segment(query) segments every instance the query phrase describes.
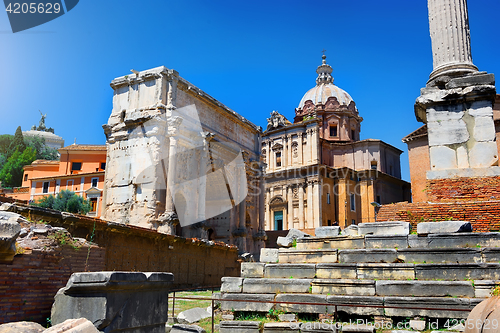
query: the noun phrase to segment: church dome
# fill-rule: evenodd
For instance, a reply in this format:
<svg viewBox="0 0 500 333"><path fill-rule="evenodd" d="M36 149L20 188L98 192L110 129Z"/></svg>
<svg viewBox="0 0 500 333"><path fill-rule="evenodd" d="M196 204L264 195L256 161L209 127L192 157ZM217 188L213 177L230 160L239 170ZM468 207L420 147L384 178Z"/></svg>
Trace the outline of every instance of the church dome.
<svg viewBox="0 0 500 333"><path fill-rule="evenodd" d="M317 105L318 103L325 104L330 97L335 97L338 103L342 106L348 107L353 100L347 92L333 84L334 79L331 75L332 71L332 67L326 64L326 56L323 55L322 65L319 66L316 71L318 75L316 82L316 86L309 90L302 98L297 109L303 109L307 101L312 101L313 105Z"/></svg>

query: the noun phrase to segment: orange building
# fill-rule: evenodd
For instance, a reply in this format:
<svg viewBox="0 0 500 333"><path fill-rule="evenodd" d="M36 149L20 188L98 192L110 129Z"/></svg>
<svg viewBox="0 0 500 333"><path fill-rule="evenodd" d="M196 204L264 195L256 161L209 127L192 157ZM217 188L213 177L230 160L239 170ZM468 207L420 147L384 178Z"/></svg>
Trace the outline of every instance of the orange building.
<svg viewBox="0 0 500 333"><path fill-rule="evenodd" d="M62 190L70 190L81 196L89 201L91 205L91 210L88 215L100 218L104 185L104 176L106 164L106 145L80 145L74 144L58 150L60 154L60 161L35 160L31 165L24 167L23 182L21 188L14 189L14 193L6 195L16 199L23 200L38 201L43 197L50 194L56 195Z"/></svg>

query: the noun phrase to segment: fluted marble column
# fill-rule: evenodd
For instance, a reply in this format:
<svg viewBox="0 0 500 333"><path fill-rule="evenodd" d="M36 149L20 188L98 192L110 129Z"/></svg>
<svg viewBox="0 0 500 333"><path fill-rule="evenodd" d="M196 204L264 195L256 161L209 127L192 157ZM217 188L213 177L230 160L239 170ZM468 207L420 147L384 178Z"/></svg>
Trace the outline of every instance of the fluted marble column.
<svg viewBox="0 0 500 333"><path fill-rule="evenodd" d="M314 214L313 193L313 183L312 181L308 181L307 192L307 228L313 228L314 226Z"/></svg>
<svg viewBox="0 0 500 333"><path fill-rule="evenodd" d="M303 142L302 138L303 134L302 133L298 133L298 163L299 165L303 165L304 160L303 157Z"/></svg>
<svg viewBox="0 0 500 333"><path fill-rule="evenodd" d="M430 75L430 80L441 75L458 76L465 73L477 71L477 67L472 62L467 6L467 0L428 0L429 22L433 56L433 71Z"/></svg>
<svg viewBox="0 0 500 333"><path fill-rule="evenodd" d="M299 201L299 217L298 215L299 221L299 229L304 229L304 189L303 184L299 184L299 191L298 195Z"/></svg>
<svg viewBox="0 0 500 333"><path fill-rule="evenodd" d="M292 141L293 143L292 136L290 135L287 136L288 140L288 166L290 166L291 167L293 163L292 150Z"/></svg>
<svg viewBox="0 0 500 333"><path fill-rule="evenodd" d="M294 227L293 222L294 217L293 210L293 187L290 185L287 190L288 191L287 196L288 207L288 211L287 218L288 216L286 227L284 227L285 230L290 229Z"/></svg>
<svg viewBox="0 0 500 333"><path fill-rule="evenodd" d="M266 220L266 229L269 230L273 230L272 225L272 213L270 207L271 194L270 189L267 189L266 193L267 197L266 200L267 204L266 209L267 209Z"/></svg>

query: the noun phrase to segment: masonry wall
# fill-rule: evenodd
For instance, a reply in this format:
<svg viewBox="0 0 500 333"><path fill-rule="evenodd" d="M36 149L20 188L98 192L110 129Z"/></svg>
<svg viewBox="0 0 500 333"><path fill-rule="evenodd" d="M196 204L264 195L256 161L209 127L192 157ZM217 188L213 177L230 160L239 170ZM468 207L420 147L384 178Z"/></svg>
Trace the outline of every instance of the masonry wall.
<svg viewBox="0 0 500 333"><path fill-rule="evenodd" d="M389 221L393 220L406 221L410 222L415 229L417 223L422 222L444 221L449 219L470 221L473 226L473 230L477 232L500 231L500 200L492 200L490 201L447 202L437 203L400 203L388 205L383 205L380 209L378 215L378 221Z"/></svg>
<svg viewBox="0 0 500 333"><path fill-rule="evenodd" d="M430 170L429 150L427 136L425 136L408 142L408 151L410 170L412 197L412 202L427 202L427 194L425 190L426 186L426 172Z"/></svg>
<svg viewBox="0 0 500 333"><path fill-rule="evenodd" d="M96 246L92 246L89 252L89 247L82 247L76 250L70 246L63 246L54 251L28 250L23 254L16 255L12 264L0 264L0 319L0 323L19 321L35 321L45 326L50 315L51 308L55 295L59 289L65 286L67 281L73 272L92 271L100 271L105 270L105 250ZM87 253L89 256L87 262Z"/></svg>

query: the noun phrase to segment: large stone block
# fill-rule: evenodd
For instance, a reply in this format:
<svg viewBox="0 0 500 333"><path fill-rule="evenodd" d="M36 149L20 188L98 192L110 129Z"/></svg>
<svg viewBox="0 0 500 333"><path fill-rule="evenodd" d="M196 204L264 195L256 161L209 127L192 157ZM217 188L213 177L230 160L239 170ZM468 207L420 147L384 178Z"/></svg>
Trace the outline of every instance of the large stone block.
<svg viewBox="0 0 500 333"><path fill-rule="evenodd" d="M271 278L246 278L243 282L243 293L307 293L311 285L311 279Z"/></svg>
<svg viewBox="0 0 500 333"><path fill-rule="evenodd" d="M474 288L471 281L393 281L383 281L376 281L376 294L379 296L420 296L425 297L429 296L438 297L442 296L463 297L474 297Z"/></svg>
<svg viewBox="0 0 500 333"><path fill-rule="evenodd" d="M325 279L315 279L311 282L312 288L312 294L322 294L345 295L368 296L375 296L375 281L371 280L338 279L337 280Z"/></svg>
<svg viewBox="0 0 500 333"><path fill-rule="evenodd" d="M258 294L228 293L224 293L221 298L221 309L224 311L244 311L267 312L274 307L273 302L276 294Z"/></svg>
<svg viewBox="0 0 500 333"><path fill-rule="evenodd" d="M364 236L338 236L336 237L330 238L330 245L329 247L333 249L361 249L365 248L365 241Z"/></svg>
<svg viewBox="0 0 500 333"><path fill-rule="evenodd" d="M323 227L319 227L315 228L315 236L318 237L334 237L339 235L340 233L340 227L338 226L321 226Z"/></svg>
<svg viewBox="0 0 500 333"><path fill-rule="evenodd" d="M276 303L276 309L281 311L295 313L327 313L327 306L326 295L302 294L279 294L275 297L277 302L287 302L285 303ZM320 303L315 305L313 304L290 304L293 303Z"/></svg>
<svg viewBox="0 0 500 333"><path fill-rule="evenodd" d="M416 276L417 280L447 280L462 281L467 279L478 280L496 280L500 279L500 264L486 263L478 263L476 264L470 263L450 264L446 263L444 264L416 264L415 267Z"/></svg>
<svg viewBox="0 0 500 333"><path fill-rule="evenodd" d="M500 296L495 296L483 301L474 307L468 316L465 325L464 333L481 333L498 332L498 320L500 317L500 311L499 307L500 303Z"/></svg>
<svg viewBox="0 0 500 333"><path fill-rule="evenodd" d="M316 273L316 269L314 264L267 264L265 268L264 277L267 278L314 278Z"/></svg>
<svg viewBox="0 0 500 333"><path fill-rule="evenodd" d="M414 264L394 263L363 263L357 264L357 279L388 280L402 280L415 279L415 271Z"/></svg>
<svg viewBox="0 0 500 333"><path fill-rule="evenodd" d="M445 248L441 249L431 248L411 248L407 249L398 250L398 258L407 263L480 263L482 259L481 249L453 248Z"/></svg>
<svg viewBox="0 0 500 333"><path fill-rule="evenodd" d="M197 307L183 311L178 314L177 318L179 323L182 324L191 324L199 321L203 319L211 317L211 313L210 313L205 309Z"/></svg>
<svg viewBox="0 0 500 333"><path fill-rule="evenodd" d="M243 278L233 277L222 277L221 282L222 282L221 287L221 292L238 293L242 292L243 282Z"/></svg>
<svg viewBox="0 0 500 333"><path fill-rule="evenodd" d="M375 235L408 235L410 231L410 226L409 222L399 221L388 221L384 222L380 222L360 223L358 226L358 231L359 235L366 235L370 234Z"/></svg>
<svg viewBox="0 0 500 333"><path fill-rule="evenodd" d="M411 248L427 248L429 244L429 238L425 236L419 236L415 234L412 234L408 235L408 247Z"/></svg>
<svg viewBox="0 0 500 333"><path fill-rule="evenodd" d="M92 322L85 318L79 318L77 319L69 319L57 325L51 327L44 331L44 333L100 333L93 324ZM19 331L20 333L23 331Z"/></svg>
<svg viewBox="0 0 500 333"><path fill-rule="evenodd" d="M470 248L479 247L500 247L500 233L491 232L481 233L474 232L474 233L429 234L427 237L428 239L428 247L433 248L449 248L466 247Z"/></svg>
<svg viewBox="0 0 500 333"><path fill-rule="evenodd" d="M260 254L260 262L267 263L277 263L279 259L278 255L279 251L278 249L270 248L262 248Z"/></svg>
<svg viewBox="0 0 500 333"><path fill-rule="evenodd" d="M377 262L391 263L397 261L397 251L393 249L355 249L351 250L339 250L338 254L338 258L339 262L344 263L379 263Z"/></svg>
<svg viewBox="0 0 500 333"><path fill-rule="evenodd" d="M171 327L170 333L206 333L206 331L201 327L196 325L182 324L176 324Z"/></svg>
<svg viewBox="0 0 500 333"><path fill-rule="evenodd" d="M41 333L46 330L45 329L44 327L37 323L31 322L21 321L23 322L15 322L0 324L0 332L3 333Z"/></svg>
<svg viewBox="0 0 500 333"><path fill-rule="evenodd" d="M342 235L349 236L358 236L358 226L356 225L349 225L349 226L342 230L341 233Z"/></svg>
<svg viewBox="0 0 500 333"><path fill-rule="evenodd" d="M367 249L376 248L392 248L401 249L408 248L408 236L404 235L365 235L365 246Z"/></svg>
<svg viewBox="0 0 500 333"><path fill-rule="evenodd" d="M491 293L493 289L499 285L500 285L500 281L498 280L475 280L474 283L475 296L473 297L480 298L487 298L491 296Z"/></svg>
<svg viewBox="0 0 500 333"><path fill-rule="evenodd" d="M335 262L338 260L337 255L337 249L319 249L307 250L285 249L279 249L279 263L326 263Z"/></svg>
<svg viewBox="0 0 500 333"><path fill-rule="evenodd" d="M0 211L0 263L7 263L12 261L16 252L15 242L21 231L21 227L19 222L24 220L21 215L12 212L4 211Z"/></svg>
<svg viewBox="0 0 500 333"><path fill-rule="evenodd" d="M322 263L316 265L316 277L322 279L357 279L357 267L355 263Z"/></svg>
<svg viewBox="0 0 500 333"><path fill-rule="evenodd" d="M311 238L301 238L297 240L297 244L296 248L297 250L301 250L326 249L331 249L330 244L330 242L331 238L315 238L309 237Z"/></svg>
<svg viewBox="0 0 500 333"><path fill-rule="evenodd" d="M244 278L254 278L263 277L264 275L265 263L264 263L243 262L242 264L241 262L241 272L240 276Z"/></svg>
<svg viewBox="0 0 500 333"><path fill-rule="evenodd" d="M497 143L494 141L489 141L487 142L476 142L469 152L469 163L471 168L485 168L493 166L498 162L498 152Z"/></svg>
<svg viewBox="0 0 500 333"><path fill-rule="evenodd" d="M300 332L303 333L334 333L338 332L337 324L333 323L323 322L304 322L306 323L301 323L300 328Z"/></svg>
<svg viewBox="0 0 500 333"><path fill-rule="evenodd" d="M468 232L472 232L472 226L470 222L464 221L443 221L441 222L422 222L417 224L417 234L432 234L449 233Z"/></svg>
<svg viewBox="0 0 500 333"><path fill-rule="evenodd" d="M108 332L134 332L139 331L147 333L163 333L165 329L165 323L168 318L168 302L164 302L168 297L168 293L173 282L173 275L169 273L112 272L95 272L91 273L73 273L66 286L57 292L52 309L51 322L56 325L61 323L68 319L84 317L88 319L99 329Z"/></svg>
<svg viewBox="0 0 500 333"><path fill-rule="evenodd" d="M380 316L384 315L383 302L383 297L369 296L352 296L332 295L327 297L327 302L333 304L328 308L334 310L334 305L337 305L337 311L342 311L350 315L367 316L371 316L375 315ZM361 305L358 307L355 305Z"/></svg>
<svg viewBox="0 0 500 333"><path fill-rule="evenodd" d="M443 318L447 319L452 318L466 318L468 314L468 311L456 311L457 309L462 310L470 310L470 300L466 298L450 298L428 297L384 297L384 305L388 307L385 310L385 315L391 317L416 317L414 316L433 318ZM410 309L412 308L421 308L419 309Z"/></svg>
<svg viewBox="0 0 500 333"><path fill-rule="evenodd" d="M219 325L219 333L260 333L260 321L221 321Z"/></svg>
<svg viewBox="0 0 500 333"><path fill-rule="evenodd" d="M482 258L483 262L493 262L497 263L500 262L500 248L483 248L482 251Z"/></svg>

